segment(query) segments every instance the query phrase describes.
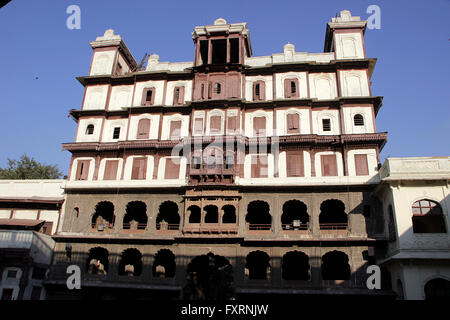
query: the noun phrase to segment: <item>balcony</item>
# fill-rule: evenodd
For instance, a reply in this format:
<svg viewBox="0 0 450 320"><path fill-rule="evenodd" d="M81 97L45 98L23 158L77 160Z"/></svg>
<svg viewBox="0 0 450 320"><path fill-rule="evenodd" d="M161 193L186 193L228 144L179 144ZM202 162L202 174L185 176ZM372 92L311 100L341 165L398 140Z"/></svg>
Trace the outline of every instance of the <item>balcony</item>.
<svg viewBox="0 0 450 320"><path fill-rule="evenodd" d="M235 170L233 165L213 164L194 164L190 166L189 179L191 184L230 184L234 183Z"/></svg>
<svg viewBox="0 0 450 320"><path fill-rule="evenodd" d="M183 229L183 234L225 234L232 235L237 234L238 230L238 225L233 223L229 224L209 223L210 224L191 223L187 223Z"/></svg>

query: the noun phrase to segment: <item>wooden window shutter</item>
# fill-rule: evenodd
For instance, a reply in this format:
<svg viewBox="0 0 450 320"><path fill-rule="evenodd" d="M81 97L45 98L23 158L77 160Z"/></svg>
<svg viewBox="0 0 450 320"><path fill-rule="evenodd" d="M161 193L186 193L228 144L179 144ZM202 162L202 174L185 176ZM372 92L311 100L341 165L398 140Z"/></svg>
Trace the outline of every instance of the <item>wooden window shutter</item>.
<svg viewBox="0 0 450 320"><path fill-rule="evenodd" d="M79 160L78 162L77 169L76 180L88 180L89 168L90 164L90 160Z"/></svg>
<svg viewBox="0 0 450 320"><path fill-rule="evenodd" d="M228 117L228 125L227 123L228 130L229 132L233 133L237 131L237 127L238 117L236 116L231 116L233 117Z"/></svg>
<svg viewBox="0 0 450 320"><path fill-rule="evenodd" d="M257 101L261 99L260 98L261 87L259 83L260 82L254 82L253 85L253 101Z"/></svg>
<svg viewBox="0 0 450 320"><path fill-rule="evenodd" d="M195 118L194 123L194 133L197 134L203 134L203 118Z"/></svg>
<svg viewBox="0 0 450 320"><path fill-rule="evenodd" d="M176 163L171 159L173 158L166 158L165 165L165 174L164 178L167 179L178 179L179 177L180 164L179 164L180 159L176 159L176 161L179 163Z"/></svg>
<svg viewBox="0 0 450 320"><path fill-rule="evenodd" d="M356 154L355 157L355 168L356 174L357 176L362 175L367 175L369 174L368 170L368 166L367 155L365 154Z"/></svg>
<svg viewBox="0 0 450 320"><path fill-rule="evenodd" d="M147 139L149 138L150 124L150 119L140 119L138 125L137 139Z"/></svg>
<svg viewBox="0 0 450 320"><path fill-rule="evenodd" d="M119 160L107 160L105 164L105 169L104 176L103 180L116 180L118 167Z"/></svg>
<svg viewBox="0 0 450 320"><path fill-rule="evenodd" d="M213 133L219 133L221 130L221 122L222 117L220 116L211 116L210 119L210 132Z"/></svg>
<svg viewBox="0 0 450 320"><path fill-rule="evenodd" d="M290 133L298 133L300 132L299 127L299 115L296 113L292 114L288 114L287 117L287 132Z"/></svg>
<svg viewBox="0 0 450 320"><path fill-rule="evenodd" d="M299 97L299 88L298 79L292 79L290 84L291 96L292 97Z"/></svg>
<svg viewBox="0 0 450 320"><path fill-rule="evenodd" d="M180 105L184 104L184 94L185 90L184 86L179 86L181 87L175 87L174 90L173 105Z"/></svg>
<svg viewBox="0 0 450 320"><path fill-rule="evenodd" d="M251 170L251 177L254 178L263 178L268 177L268 159L267 155L253 155L252 157Z"/></svg>
<svg viewBox="0 0 450 320"><path fill-rule="evenodd" d="M284 82L284 92L285 98L290 98L291 96L291 85L290 87L291 80L287 79L285 79Z"/></svg>
<svg viewBox="0 0 450 320"><path fill-rule="evenodd" d="M226 77L227 95L230 98L238 98L240 94L239 88L240 86L240 76L236 75L231 75Z"/></svg>
<svg viewBox="0 0 450 320"><path fill-rule="evenodd" d="M177 120L179 121L171 121L170 124L170 139L173 140L180 139L181 135L181 121Z"/></svg>
<svg viewBox="0 0 450 320"><path fill-rule="evenodd" d="M266 99L265 96L265 82L261 81L260 84L260 100L264 100Z"/></svg>
<svg viewBox="0 0 450 320"><path fill-rule="evenodd" d="M321 155L321 162L322 176L337 176L337 164L336 155Z"/></svg>
<svg viewBox="0 0 450 320"><path fill-rule="evenodd" d="M132 175L131 179L133 179L142 180L146 178L147 161L147 157L139 157L133 159Z"/></svg>
<svg viewBox="0 0 450 320"><path fill-rule="evenodd" d="M145 88L143 91L142 99L141 104L142 105L146 106L153 105L155 96L154 88Z"/></svg>
<svg viewBox="0 0 450 320"><path fill-rule="evenodd" d="M178 104L182 105L183 104L184 104L185 88L183 85L182 87L180 87L179 95L178 100Z"/></svg>
<svg viewBox="0 0 450 320"><path fill-rule="evenodd" d="M303 177L304 175L304 171L303 154L301 153L293 153L287 152L286 157L286 162L287 176L290 177Z"/></svg>
<svg viewBox="0 0 450 320"><path fill-rule="evenodd" d="M266 127L266 118L264 117L254 117L253 120L253 127L255 135L265 135Z"/></svg>

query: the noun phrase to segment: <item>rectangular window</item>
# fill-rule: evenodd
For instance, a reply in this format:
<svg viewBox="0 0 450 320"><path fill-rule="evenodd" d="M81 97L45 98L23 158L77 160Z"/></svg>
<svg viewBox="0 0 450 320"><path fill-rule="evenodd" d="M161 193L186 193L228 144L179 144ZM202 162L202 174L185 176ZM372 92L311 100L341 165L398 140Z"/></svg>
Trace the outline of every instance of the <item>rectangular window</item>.
<svg viewBox="0 0 450 320"><path fill-rule="evenodd" d="M299 115L296 113L292 113L294 114L288 114L287 117L287 133L290 134L296 133L300 133L299 119Z"/></svg>
<svg viewBox="0 0 450 320"><path fill-rule="evenodd" d="M194 123L194 134L203 134L203 118L195 118Z"/></svg>
<svg viewBox="0 0 450 320"><path fill-rule="evenodd" d="M180 165L179 163L180 159L178 158L175 159L171 158L166 158L165 167L165 174L164 178L167 179L178 179L179 177Z"/></svg>
<svg viewBox="0 0 450 320"><path fill-rule="evenodd" d="M229 133L235 133L237 132L238 122L238 117L236 116L230 116L232 117L228 117L228 121L227 128Z"/></svg>
<svg viewBox="0 0 450 320"><path fill-rule="evenodd" d="M369 174L368 170L368 166L367 155L365 154L355 154L355 167L356 175L358 176L363 175L367 175Z"/></svg>
<svg viewBox="0 0 450 320"><path fill-rule="evenodd" d="M265 136L266 134L266 118L264 117L254 117L253 119L253 123L254 135L257 136Z"/></svg>
<svg viewBox="0 0 450 320"><path fill-rule="evenodd" d="M149 106L154 104L155 88L145 88L143 92L142 101L141 105L145 106Z"/></svg>
<svg viewBox="0 0 450 320"><path fill-rule="evenodd" d="M299 90L298 83L298 79L285 79L284 82L284 92L285 98L298 98L299 96Z"/></svg>
<svg viewBox="0 0 450 320"><path fill-rule="evenodd" d="M256 101L260 101L265 100L265 83L262 81L258 81L253 83L253 100Z"/></svg>
<svg viewBox="0 0 450 320"><path fill-rule="evenodd" d="M17 274L17 270L8 270L7 274L7 278L16 278Z"/></svg>
<svg viewBox="0 0 450 320"><path fill-rule="evenodd" d="M76 180L87 180L88 178L90 162L90 160L78 160L77 163L77 169L76 176Z"/></svg>
<svg viewBox="0 0 450 320"><path fill-rule="evenodd" d="M116 180L117 176L117 175L119 160L107 160L105 163L105 168L103 180Z"/></svg>
<svg viewBox="0 0 450 320"><path fill-rule="evenodd" d="M113 139L119 139L120 135L120 127L115 127L113 131Z"/></svg>
<svg viewBox="0 0 450 320"><path fill-rule="evenodd" d="M329 119L322 119L322 125L323 131L331 131L331 120Z"/></svg>
<svg viewBox="0 0 450 320"><path fill-rule="evenodd" d="M213 134L217 134L221 133L221 127L222 117L220 116L211 116L210 119L210 133Z"/></svg>
<svg viewBox="0 0 450 320"><path fill-rule="evenodd" d="M268 176L268 156L266 155L252 155L251 173L251 177L254 178L267 178Z"/></svg>
<svg viewBox="0 0 450 320"><path fill-rule="evenodd" d="M286 155L286 169L287 177L302 177L304 176L304 172L303 153L301 152L287 152Z"/></svg>
<svg viewBox="0 0 450 320"><path fill-rule="evenodd" d="M142 180L146 179L147 159L146 157L139 157L137 158L133 158L133 162L131 179L136 180Z"/></svg>
<svg viewBox="0 0 450 320"><path fill-rule="evenodd" d="M322 176L337 176L337 164L336 155L321 155L321 162Z"/></svg>
<svg viewBox="0 0 450 320"><path fill-rule="evenodd" d="M170 137L168 137L172 140L176 140L180 139L181 135L181 126L182 122L178 120L179 121L171 121L170 124Z"/></svg>
<svg viewBox="0 0 450 320"><path fill-rule="evenodd" d="M185 90L184 86L179 86L181 87L176 87L174 88L174 92L173 105L183 105L184 103L184 94Z"/></svg>

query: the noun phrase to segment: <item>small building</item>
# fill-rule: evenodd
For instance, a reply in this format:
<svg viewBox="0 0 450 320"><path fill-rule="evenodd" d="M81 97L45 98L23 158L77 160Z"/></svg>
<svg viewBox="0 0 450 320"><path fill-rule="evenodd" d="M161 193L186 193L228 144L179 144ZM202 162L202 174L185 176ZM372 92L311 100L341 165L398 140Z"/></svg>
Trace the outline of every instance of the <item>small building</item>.
<svg viewBox="0 0 450 320"><path fill-rule="evenodd" d="M385 225L389 232L389 241L387 245L385 257L377 262L389 271L392 287L400 299L413 300L431 299L438 297L450 297L450 238L449 234L450 222L449 218L450 206L449 186L450 176L450 157L411 157L407 158L388 158L379 172L381 182L374 193L383 204Z"/></svg>
<svg viewBox="0 0 450 320"><path fill-rule="evenodd" d="M64 191L62 187L66 180L0 180L0 300L40 300L45 299L46 293L43 283L52 260L55 243L51 236L57 232L62 216L62 207L64 200Z"/></svg>

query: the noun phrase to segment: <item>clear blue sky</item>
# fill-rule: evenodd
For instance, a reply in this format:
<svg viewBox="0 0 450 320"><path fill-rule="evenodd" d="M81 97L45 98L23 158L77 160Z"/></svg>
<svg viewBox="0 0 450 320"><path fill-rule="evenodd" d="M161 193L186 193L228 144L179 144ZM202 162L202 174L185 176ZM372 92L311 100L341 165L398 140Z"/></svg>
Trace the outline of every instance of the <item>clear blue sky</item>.
<svg viewBox="0 0 450 320"><path fill-rule="evenodd" d="M381 155L382 161L389 156L450 156L450 0L420 1L334 1L283 1L206 0L198 1L68 1L62 0L28 1L14 0L0 10L1 65L0 118L0 166L5 167L8 158L18 158L25 153L44 163L57 165L67 175L71 153L61 150L61 143L74 141L76 123L68 117L68 110L81 107L83 88L74 77L88 74L92 51L88 43L111 27L121 35L137 61L141 60L145 52L159 54L161 61L192 61L194 53L191 35L194 26L210 24L220 16L231 22L247 22L250 31L254 57L282 52L283 45L289 41L295 45L297 51L322 52L326 23L342 9L347 9L364 19L369 18L366 10L369 5L376 4L381 8L381 30L366 30L366 55L378 59L372 78L372 94L384 96L384 103L377 116L377 131L388 131L388 142ZM66 29L66 8L73 3L81 7L81 30Z"/></svg>

